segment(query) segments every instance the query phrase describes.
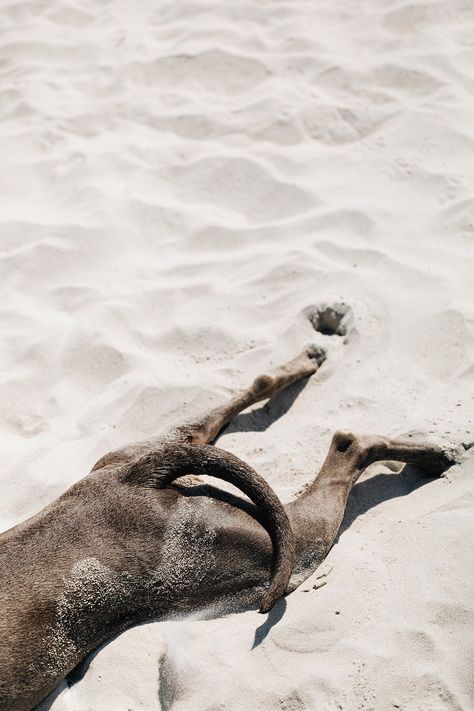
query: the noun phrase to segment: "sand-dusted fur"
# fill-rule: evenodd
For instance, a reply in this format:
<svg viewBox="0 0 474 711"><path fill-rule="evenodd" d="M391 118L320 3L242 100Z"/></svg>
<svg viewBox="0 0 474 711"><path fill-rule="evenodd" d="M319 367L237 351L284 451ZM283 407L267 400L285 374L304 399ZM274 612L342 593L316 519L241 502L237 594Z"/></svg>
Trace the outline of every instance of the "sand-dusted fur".
<svg viewBox="0 0 474 711"><path fill-rule="evenodd" d="M379 437L361 437L345 432L336 433L320 473L301 496L284 508L267 483L239 458L210 445L222 427L242 409L315 372L325 359L319 349L309 349L270 375L261 376L226 405L151 442L131 446L103 457L89 474L33 518L0 535L0 711L28 711L41 701L87 654L107 638L140 621L185 612L222 601L232 607L260 604L262 611L268 610L277 598L309 576L323 560L338 531L350 489L368 464L382 458L414 463L437 474L451 463L440 447ZM206 486L185 487L170 484L183 474L209 474L230 481L248 495L255 506Z"/></svg>

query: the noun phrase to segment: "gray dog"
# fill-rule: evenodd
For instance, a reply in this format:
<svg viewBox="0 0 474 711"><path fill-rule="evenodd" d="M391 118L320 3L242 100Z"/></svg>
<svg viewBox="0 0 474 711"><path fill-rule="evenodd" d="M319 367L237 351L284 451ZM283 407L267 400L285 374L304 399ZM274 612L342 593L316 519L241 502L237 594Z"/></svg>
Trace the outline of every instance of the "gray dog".
<svg viewBox="0 0 474 711"><path fill-rule="evenodd" d="M211 445L221 429L243 409L316 372L326 357L320 349L310 348L272 374L258 377L250 387L196 422L184 424L162 437L105 455L93 468L91 472L38 514L0 536L0 711L28 711L46 697L91 650L126 628L141 621L221 603L229 610L260 604L260 611L267 612L276 600L311 575L329 551L341 523L349 492L365 468L377 460L395 460L414 464L435 476L451 465L450 457L437 446L337 431L321 471L304 493L284 508L266 482L247 463ZM198 483L171 485L174 480L188 474L207 474L227 480L241 489L255 505Z"/></svg>

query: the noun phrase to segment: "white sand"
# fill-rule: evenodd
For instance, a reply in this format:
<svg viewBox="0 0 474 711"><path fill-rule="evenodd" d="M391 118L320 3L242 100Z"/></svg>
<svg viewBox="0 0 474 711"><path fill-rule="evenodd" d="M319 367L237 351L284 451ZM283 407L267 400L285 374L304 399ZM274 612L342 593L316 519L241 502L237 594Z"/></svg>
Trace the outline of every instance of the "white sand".
<svg viewBox="0 0 474 711"><path fill-rule="evenodd" d="M427 2L140 2L81 0L13 0L2 4L0 36L1 142L0 264L2 349L0 354L1 528L9 527L35 512L87 472L94 461L111 448L153 434L159 427L220 401L263 369L297 353L315 335L303 312L307 305L342 299L353 307L358 336L343 348L338 337L318 336L330 349L330 359L278 420L287 398L230 428L219 444L254 464L286 501L314 475L336 427L394 435L411 432L450 444L474 442L474 92L473 4L462 0ZM158 623L134 628L98 652L82 680L41 706L52 711L224 710L469 711L474 707L473 562L474 448L447 478L423 484L413 474L400 476L376 464L354 491L344 531L322 568L287 600L287 611L256 648L250 649L263 617L253 612L217 620ZM324 572L327 585L313 590Z"/></svg>

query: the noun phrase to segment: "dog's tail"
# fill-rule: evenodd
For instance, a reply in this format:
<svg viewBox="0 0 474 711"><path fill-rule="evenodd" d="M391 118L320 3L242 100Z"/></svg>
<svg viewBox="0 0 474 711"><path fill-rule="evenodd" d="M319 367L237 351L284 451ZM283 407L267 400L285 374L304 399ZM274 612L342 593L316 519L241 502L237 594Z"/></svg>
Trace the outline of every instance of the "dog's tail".
<svg viewBox="0 0 474 711"><path fill-rule="evenodd" d="M267 482L242 460L223 450L210 445L170 444L158 448L154 451L139 458L125 469L122 479L128 483L147 487L162 488L185 474L196 474L207 475L222 479L234 485L244 492L259 509L262 515L261 521L270 536L273 546L273 567L270 584L261 601L260 612L268 612L279 598L285 594L294 567L294 543L293 532L287 515L279 499Z"/></svg>

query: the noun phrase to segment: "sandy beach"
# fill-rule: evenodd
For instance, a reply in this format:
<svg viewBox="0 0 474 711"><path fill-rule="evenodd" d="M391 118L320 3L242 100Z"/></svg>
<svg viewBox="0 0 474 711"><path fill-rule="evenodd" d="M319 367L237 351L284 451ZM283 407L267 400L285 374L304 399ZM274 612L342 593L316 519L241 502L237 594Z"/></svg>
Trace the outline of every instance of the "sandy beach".
<svg viewBox="0 0 474 711"><path fill-rule="evenodd" d="M441 479L424 479L412 468L388 462L371 465L353 490L338 539L319 571L288 597L282 618L269 624L256 610L210 620L196 617L148 624L129 630L93 654L84 675L68 679L37 711L471 711L474 707L474 306L474 8L462 0L426 2L275 2L122 2L118 0L8 0L0 15L0 270L2 346L0 356L1 531L31 516L87 473L100 455L222 402L258 374L297 354L307 342L327 348L328 360L313 378L238 417L219 438L219 445L247 461L268 480L283 502L288 502L317 474L335 430L416 437L457 449L459 462ZM323 303L349 306L353 318L347 337L316 332L308 316Z"/></svg>

